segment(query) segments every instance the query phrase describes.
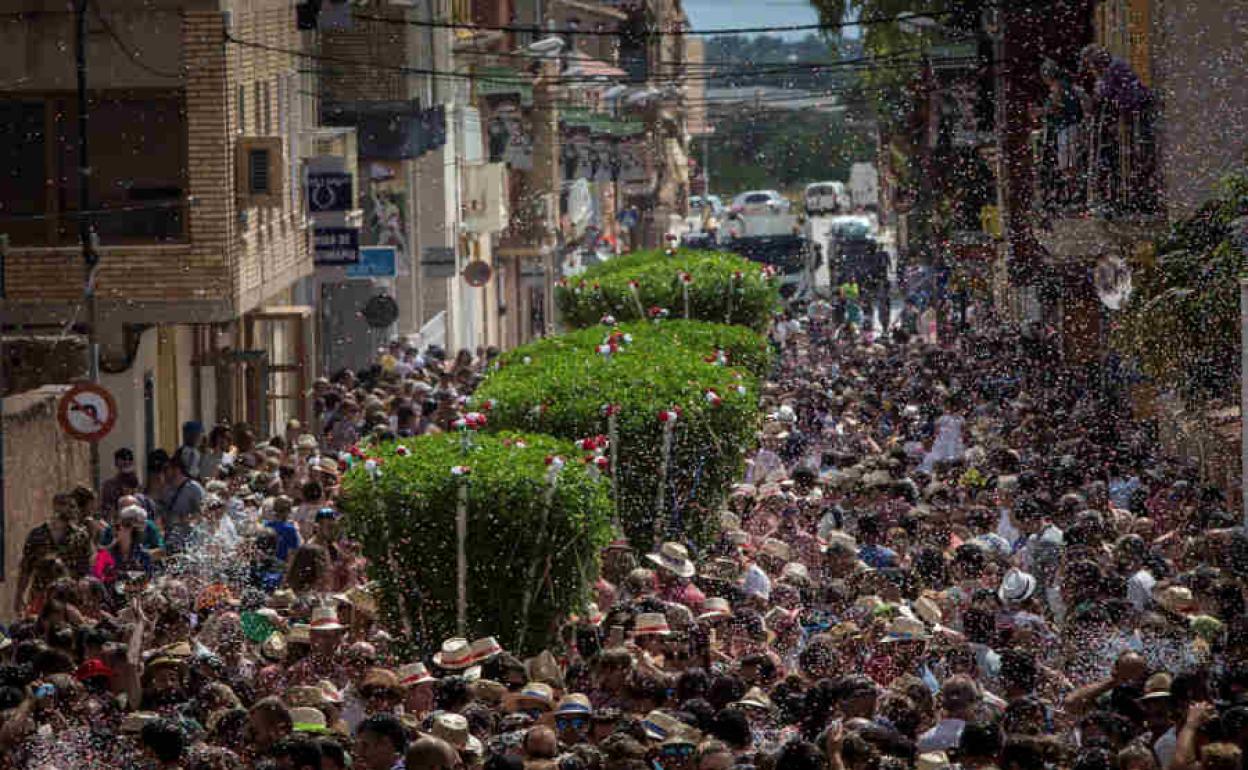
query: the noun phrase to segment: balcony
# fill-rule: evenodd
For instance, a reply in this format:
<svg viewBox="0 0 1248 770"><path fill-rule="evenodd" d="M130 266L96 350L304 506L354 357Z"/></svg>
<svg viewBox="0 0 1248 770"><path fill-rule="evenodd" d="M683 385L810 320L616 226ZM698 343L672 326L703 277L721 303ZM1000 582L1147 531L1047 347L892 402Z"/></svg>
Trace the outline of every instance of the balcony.
<svg viewBox="0 0 1248 770"><path fill-rule="evenodd" d="M1035 184L1033 206L1044 228L1052 227L1054 220L1092 218L1112 221L1145 222L1154 220L1161 212L1157 175L1155 134L1149 113L1123 113L1116 115L1092 115L1067 128L1046 127L1033 133L1032 141L1035 165Z"/></svg>

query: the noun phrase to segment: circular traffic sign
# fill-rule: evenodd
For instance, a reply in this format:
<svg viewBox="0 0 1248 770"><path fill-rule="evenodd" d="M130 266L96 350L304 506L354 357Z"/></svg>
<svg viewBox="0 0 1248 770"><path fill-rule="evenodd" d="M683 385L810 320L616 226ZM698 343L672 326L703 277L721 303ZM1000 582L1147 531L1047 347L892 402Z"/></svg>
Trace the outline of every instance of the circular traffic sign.
<svg viewBox="0 0 1248 770"><path fill-rule="evenodd" d="M97 442L103 439L115 426L117 415L117 407L113 396L102 386L91 383L80 383L73 386L63 395L58 403L57 412L58 423L64 432L71 437L82 441Z"/></svg>

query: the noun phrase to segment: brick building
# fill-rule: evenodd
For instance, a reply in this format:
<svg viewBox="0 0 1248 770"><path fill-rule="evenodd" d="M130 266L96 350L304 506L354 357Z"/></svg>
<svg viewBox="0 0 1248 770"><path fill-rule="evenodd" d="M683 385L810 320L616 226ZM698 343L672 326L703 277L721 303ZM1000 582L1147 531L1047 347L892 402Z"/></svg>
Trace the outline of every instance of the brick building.
<svg viewBox="0 0 1248 770"><path fill-rule="evenodd" d="M301 189L300 136L314 125L309 80L295 52L306 44L288 0L152 0L139 9L124 0L92 0L87 18L86 57L88 72L90 163L88 213L99 259L96 288L102 382L116 396L121 414L116 429L102 446L106 458L116 446L132 446L140 456L154 447L176 447L182 421L248 420L265 431L305 409L299 394L309 371L313 343L305 309L292 304L292 287L313 270ZM74 14L56 0L22 0L19 11L0 18L0 144L0 231L9 236L0 317L10 333L82 331L90 320L83 300L86 275L79 242Z"/></svg>

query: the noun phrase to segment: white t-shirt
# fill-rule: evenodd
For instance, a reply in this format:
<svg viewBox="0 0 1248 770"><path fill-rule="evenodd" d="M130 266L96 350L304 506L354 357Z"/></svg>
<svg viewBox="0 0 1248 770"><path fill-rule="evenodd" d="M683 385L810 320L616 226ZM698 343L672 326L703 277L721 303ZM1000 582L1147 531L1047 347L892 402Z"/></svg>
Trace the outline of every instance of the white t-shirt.
<svg viewBox="0 0 1248 770"><path fill-rule="evenodd" d="M965 725L965 721L960 719L944 719L935 726L918 737L916 744L917 751L923 753L941 751L947 751L958 747L961 735Z"/></svg>

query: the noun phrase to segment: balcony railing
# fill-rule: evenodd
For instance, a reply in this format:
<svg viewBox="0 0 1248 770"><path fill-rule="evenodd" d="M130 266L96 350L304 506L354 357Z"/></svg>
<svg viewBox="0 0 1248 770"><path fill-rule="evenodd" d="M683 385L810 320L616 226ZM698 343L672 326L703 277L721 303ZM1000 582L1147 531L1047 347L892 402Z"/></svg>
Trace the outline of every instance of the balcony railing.
<svg viewBox="0 0 1248 770"><path fill-rule="evenodd" d="M1103 109L1068 127L1048 125L1032 134L1035 169L1034 207L1045 223L1059 218L1150 219L1160 213L1155 134L1152 115L1148 110L1113 113Z"/></svg>

